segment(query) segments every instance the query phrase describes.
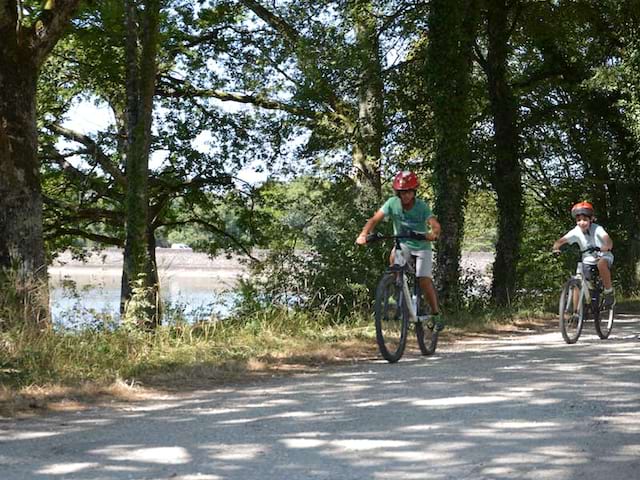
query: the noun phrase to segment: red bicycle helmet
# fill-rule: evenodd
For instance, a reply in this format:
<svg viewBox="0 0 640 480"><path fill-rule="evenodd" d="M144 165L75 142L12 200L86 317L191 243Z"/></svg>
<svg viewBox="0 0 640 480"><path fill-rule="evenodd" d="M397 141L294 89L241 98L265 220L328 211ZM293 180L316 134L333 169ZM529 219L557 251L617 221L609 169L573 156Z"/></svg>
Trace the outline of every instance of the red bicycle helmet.
<svg viewBox="0 0 640 480"><path fill-rule="evenodd" d="M587 216L591 218L594 216L594 209L592 204L588 202L584 201L575 204L571 210L571 216L575 219L577 215L583 215Z"/></svg>
<svg viewBox="0 0 640 480"><path fill-rule="evenodd" d="M393 184L393 188L395 191L414 190L418 188L419 184L419 180L415 173L410 171L401 171L394 177Z"/></svg>

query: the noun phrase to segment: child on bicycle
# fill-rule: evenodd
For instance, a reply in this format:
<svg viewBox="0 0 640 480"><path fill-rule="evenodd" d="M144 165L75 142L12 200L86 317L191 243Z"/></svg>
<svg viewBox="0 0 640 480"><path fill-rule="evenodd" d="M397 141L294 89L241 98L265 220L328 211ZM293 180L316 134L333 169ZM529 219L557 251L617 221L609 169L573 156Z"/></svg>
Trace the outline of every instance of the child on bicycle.
<svg viewBox="0 0 640 480"><path fill-rule="evenodd" d="M603 227L594 222L594 208L590 202L581 202L574 205L571 210L571 214L576 222L576 226L562 237L555 241L553 245L553 251L557 253L562 245L577 243L582 253L582 262L587 265L596 265L604 287L605 305L608 309L615 304L615 299L610 270L614 260L612 252L613 242ZM589 252L584 250L596 247L600 250L595 252Z"/></svg>
<svg viewBox="0 0 640 480"><path fill-rule="evenodd" d="M372 233L378 223L388 216L392 220L395 235L407 234L411 232L422 233L426 236L424 240L407 239L402 241L410 249L411 253L416 259L416 277L423 292L431 308L433 321L438 331L444 329L444 324L440 316L437 297L432 278L432 261L431 242L437 240L440 234L441 226L426 202L416 197L416 191L419 185L419 180L414 172L406 171L400 171L393 180L393 188L396 194L385 202L366 223L356 240L357 245L365 245L368 234ZM390 263L393 264L395 252L391 252Z"/></svg>

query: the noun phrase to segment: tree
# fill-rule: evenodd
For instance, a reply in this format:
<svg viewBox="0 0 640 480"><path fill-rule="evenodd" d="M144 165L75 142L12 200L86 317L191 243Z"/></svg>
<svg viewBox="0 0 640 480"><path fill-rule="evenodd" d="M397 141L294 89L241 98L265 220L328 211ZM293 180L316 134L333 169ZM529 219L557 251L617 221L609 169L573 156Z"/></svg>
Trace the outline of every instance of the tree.
<svg viewBox="0 0 640 480"><path fill-rule="evenodd" d="M519 20L521 5L516 2L517 8L511 9L512 2L505 0L486 0L486 25L487 47L486 59L480 51L476 50L477 57L487 77L488 95L493 119L493 152L494 160L491 178L491 182L496 193L498 213L498 232L492 282L492 301L499 306L509 306L515 297L518 264L524 212L522 183L520 163L520 135L518 125L518 103L511 84L509 65L511 54L510 36L513 29L513 24Z"/></svg>
<svg viewBox="0 0 640 480"><path fill-rule="evenodd" d="M121 299L124 303L120 309L125 318L129 317L144 326L152 327L160 322L159 280L155 258L155 237L149 233L149 204L148 177L154 97L156 85L160 6L160 0L144 0L140 6L135 0L125 0L125 16L126 34L125 41L127 109L126 162L127 187L126 198L126 234Z"/></svg>
<svg viewBox="0 0 640 480"><path fill-rule="evenodd" d="M48 2L43 9L38 5L28 5L12 0L1 0L0 8L0 124L0 283L4 294L9 280L15 279L16 284L9 287L16 290L23 322L33 324L47 323L48 319L47 271L42 229L42 204L40 170L40 163L37 152L36 101L37 82L40 69L54 47L64 33L81 0L59 0L54 4ZM35 284L42 294L31 295Z"/></svg>
<svg viewBox="0 0 640 480"><path fill-rule="evenodd" d="M461 246L464 230L464 210L468 187L469 169L471 159L470 138L472 123L470 93L473 47L477 25L477 2L473 0L458 0L454 2L443 0L433 0L430 4L428 23L426 60L423 66L428 90L425 95L433 113L434 143L434 156L433 163L436 199L435 212L443 227L442 235L437 244L436 261L436 281L445 305L455 306L459 304L459 283Z"/></svg>
<svg viewBox="0 0 640 480"><path fill-rule="evenodd" d="M155 234L157 230L195 224L212 235L199 248L214 253L220 248L246 249L234 236L225 230L224 212L216 195L225 195L233 188L230 172L242 165L229 155L201 153L194 145L196 137L209 128L220 149L227 150L232 142L240 150L245 143L231 136L243 128L243 115L235 113L233 122L222 116L212 123L212 111L156 95L156 64L161 64L164 74L175 65L170 49L185 38L177 34L171 37L166 32L180 32L177 18L169 16L162 18L163 37L160 49L154 54L153 30L158 34L158 19L144 20L156 7L150 5L140 11L131 28L125 29L123 6L117 2L104 2L97 8L83 12L69 38L57 46L53 65L45 69L41 97L48 108L44 119L42 154L45 159L45 236L52 250L64 249L80 236L101 246L113 245L125 248L122 308L136 291L140 294L136 312L142 323L151 326L159 321L157 272L155 262ZM96 134L81 134L61 125L72 101L78 97L91 99L110 109L115 119L115 124ZM149 171L149 152L170 152L161 166ZM74 145L58 152L57 138L63 138ZM129 35L129 56L125 55L125 30ZM152 113L159 120L151 136ZM162 101L165 108L160 113L152 108ZM130 94L126 95L127 76ZM57 87L65 84L64 93Z"/></svg>

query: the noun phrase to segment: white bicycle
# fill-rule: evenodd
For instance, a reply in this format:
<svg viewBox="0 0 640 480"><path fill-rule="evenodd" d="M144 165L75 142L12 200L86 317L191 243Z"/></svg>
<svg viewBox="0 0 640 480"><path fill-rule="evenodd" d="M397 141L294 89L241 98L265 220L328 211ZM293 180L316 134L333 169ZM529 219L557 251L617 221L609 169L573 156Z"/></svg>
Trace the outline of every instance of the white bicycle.
<svg viewBox="0 0 640 480"><path fill-rule="evenodd" d="M381 354L389 363L396 363L403 355L406 345L409 323L413 324L417 338L418 344L423 355L430 355L435 352L438 340L438 331L431 320L430 309L415 276L415 259L411 254L410 250L401 243L401 239L413 239L424 240L424 234L413 232L406 235L388 236L376 233L368 234L367 243L384 240L394 240L396 256L395 264L387 269L378 283L375 300L375 315L376 339Z"/></svg>
<svg viewBox="0 0 640 480"><path fill-rule="evenodd" d="M606 306L604 299L604 289L596 266L585 265L580 260L577 264L576 273L569 278L564 284L560 298L559 307L559 324L562 335L566 343L573 344L579 339L585 321L592 315L596 332L601 339L609 338L614 322L614 305ZM580 253L601 251L598 247L591 247Z"/></svg>

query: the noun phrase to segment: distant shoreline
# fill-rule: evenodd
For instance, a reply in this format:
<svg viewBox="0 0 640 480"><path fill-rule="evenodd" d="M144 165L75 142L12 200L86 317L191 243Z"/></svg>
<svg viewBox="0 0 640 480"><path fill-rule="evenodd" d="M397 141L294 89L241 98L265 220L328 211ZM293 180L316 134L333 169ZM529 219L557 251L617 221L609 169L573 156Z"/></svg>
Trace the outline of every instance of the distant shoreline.
<svg viewBox="0 0 640 480"><path fill-rule="evenodd" d="M247 272L247 268L240 262L240 257L236 256L229 258L225 256L211 257L207 254L184 249L157 248L155 253L160 277L183 278L198 278L215 280L237 280ZM48 269L50 277L61 279L65 277L118 277L122 276L123 258L123 252L119 249L109 249L89 255L85 261L72 258L71 252L66 251L59 255Z"/></svg>

